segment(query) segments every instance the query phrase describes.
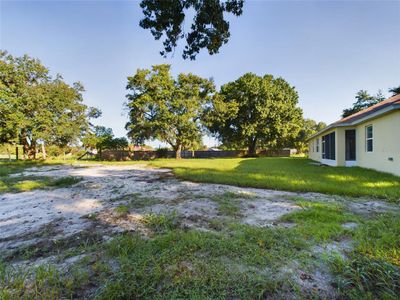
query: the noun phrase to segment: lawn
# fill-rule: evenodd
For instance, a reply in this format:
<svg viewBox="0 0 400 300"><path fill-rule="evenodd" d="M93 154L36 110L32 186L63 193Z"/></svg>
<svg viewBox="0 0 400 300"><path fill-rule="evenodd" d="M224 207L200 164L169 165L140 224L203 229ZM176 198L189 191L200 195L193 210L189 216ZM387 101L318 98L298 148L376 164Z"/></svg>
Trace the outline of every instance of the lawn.
<svg viewBox="0 0 400 300"><path fill-rule="evenodd" d="M180 160L170 159L161 159L150 161L107 162L91 161L69 161L68 163L103 164L108 165L116 164L121 165L141 164L156 167L173 169L175 175L182 179L198 182L219 183L240 186L299 192L315 192L333 195L356 197L364 196L384 199L396 203L400 203L400 177L368 169L356 167L338 167L320 166L305 158L229 158L227 159L184 159ZM24 188L18 189L18 181L12 180L10 184L5 177L9 174L21 171L27 167L43 165L42 162L21 162L15 163L0 162L0 193L11 189L28 190L37 187L51 185L51 182L37 183L26 183ZM66 163L62 161L51 161L44 164L55 164Z"/></svg>
<svg viewBox="0 0 400 300"><path fill-rule="evenodd" d="M322 166L314 164L311 160L304 158L235 158L236 159L157 160L150 162L152 166L171 168L178 177L187 180L198 182L220 183L232 185L300 192L315 192L335 195L376 197L399 203L400 196L400 178L393 175L372 170L356 167L351 168Z"/></svg>
<svg viewBox="0 0 400 300"><path fill-rule="evenodd" d="M29 191L35 189L41 189L55 187L66 187L74 184L80 181L80 178L69 176L58 178L51 178L44 176L24 176L10 177L11 174L19 173L30 167L36 167L46 165L53 165L62 163L57 161L42 162L28 161L8 162L4 161L0 161L0 193L13 192L20 192Z"/></svg>

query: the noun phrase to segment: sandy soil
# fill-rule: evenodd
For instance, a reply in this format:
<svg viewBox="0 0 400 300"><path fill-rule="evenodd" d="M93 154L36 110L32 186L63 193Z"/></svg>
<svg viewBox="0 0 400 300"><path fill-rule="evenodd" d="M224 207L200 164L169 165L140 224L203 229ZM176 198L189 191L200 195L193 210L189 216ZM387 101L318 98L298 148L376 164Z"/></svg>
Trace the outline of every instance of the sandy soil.
<svg viewBox="0 0 400 300"><path fill-rule="evenodd" d="M80 182L72 186L64 188L40 190L18 193L9 193L0 195L0 249L12 249L23 244L36 243L40 237L41 233L47 226L51 225L51 235L47 231L46 238L69 237L91 226L92 219L84 217L94 213L98 213L99 219L108 224L116 230L138 230L140 215L151 213L165 213L176 211L181 215L188 226L202 227L201 218L212 219L220 217L217 204L211 199L217 195L221 195L228 192L243 196L241 203L243 215L243 222L255 226L267 226L284 214L299 208L286 198L297 194L293 193L247 188L241 188L223 185L196 183L181 181L174 178L168 169L151 169L140 165L120 166L106 166L102 165L86 166L68 166L62 165L31 168L22 173L13 174L12 176L48 176L54 178L68 176L74 176L83 178ZM136 199L150 199L149 204L137 209L132 209L129 218L120 221L111 210L115 207Z"/></svg>
<svg viewBox="0 0 400 300"><path fill-rule="evenodd" d="M295 204L296 197L301 197L314 201L338 201L338 197L329 196L313 193L296 193L249 188L242 188L224 185L187 182L176 179L168 169L154 169L139 165L105 165L73 166L61 165L33 168L11 176L48 176L54 178L68 176L75 176L83 178L80 182L67 188L48 189L17 193L0 194L0 254L12 253L27 245L44 245L49 241L71 238L72 242L79 234L96 233L103 240L109 239L115 232L130 231L137 231L146 236L149 232L141 221L144 215L151 213L157 214L175 212L181 217L183 225L201 230L213 230L209 226L211 220L228 218L219 209L219 204L214 197L232 197L240 207L240 215L236 221L255 226L294 226L279 222L280 216L301 208ZM294 266L285 271L296 270L296 275L305 287L317 287L330 295L329 276L322 268L311 276L301 275L300 270ZM360 199L346 204L353 212L362 214L375 213L398 209L394 206L378 201L364 200ZM315 254L351 249L351 243L346 241L342 244L338 243L323 245L314 249ZM51 256L45 259L39 258L33 261L15 263L19 264L38 264L42 261L46 262L56 257ZM129 207L129 212L122 217L115 208L122 205ZM352 230L358 224L349 223L342 225ZM68 261L63 261L61 265L68 264ZM344 198L343 203L347 203Z"/></svg>

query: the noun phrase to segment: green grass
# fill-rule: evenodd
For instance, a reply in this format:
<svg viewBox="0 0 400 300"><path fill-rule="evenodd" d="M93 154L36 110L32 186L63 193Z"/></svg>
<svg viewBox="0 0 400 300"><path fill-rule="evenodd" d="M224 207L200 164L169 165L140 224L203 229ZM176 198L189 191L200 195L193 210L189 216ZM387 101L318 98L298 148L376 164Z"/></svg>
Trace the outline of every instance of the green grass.
<svg viewBox="0 0 400 300"><path fill-rule="evenodd" d="M144 224L155 232L159 232L158 233L176 229L179 228L180 224L180 217L179 219L177 212L173 212L169 214L148 214L144 215L142 221Z"/></svg>
<svg viewBox="0 0 400 300"><path fill-rule="evenodd" d="M134 194L129 194L119 197L114 198L110 201L117 202L126 202L129 209L130 208L137 209L150 206L156 204L160 203L160 200L152 197L149 197L141 195L141 193L132 193Z"/></svg>
<svg viewBox="0 0 400 300"><path fill-rule="evenodd" d="M138 234L128 233L121 236L114 236L109 244L99 240L98 244L67 246L61 244L24 249L15 258L32 258L55 254L67 249L64 254L68 257L91 251L96 253L96 257L88 260L84 269L78 268L64 275L48 266L32 270L15 270L0 263L0 299L25 298L30 299L82 298L82 292L86 289L92 289L98 299L246 299L269 298L322 298L314 289L303 290L293 278L282 273L282 269L291 269L296 262L302 272L310 271L320 263L321 255L313 252L315 246L328 244L334 241L353 240L354 249L346 251L346 257L333 255L326 258L341 299L396 299L400 293L400 218L399 214L370 215L368 219L351 213L342 202L311 202L299 197L291 199L303 208L283 216L279 221L295 223L295 227L285 228L281 227L261 228L240 224L242 200L250 201L255 195L239 193L223 193L212 198L218 205L220 213L228 218L210 220L209 228L215 228L210 232L185 229L182 217L175 213L163 215L151 214L143 215L142 223L154 233L144 238ZM178 177L191 180L294 191L309 191L340 195L377 197L396 202L400 196L399 177L360 168L336 168L311 165L309 160L302 158L259 158L250 159L158 160L147 163L152 166L173 168ZM41 178L25 178L26 182L11 179L6 175L21 171L31 163L0 164L0 182L6 182L6 189L17 189L18 185L28 185L27 189L52 185L59 186L74 184L74 179L65 179L40 186ZM157 204L158 200L133 194L113 200L122 202L114 211L124 216L131 209ZM353 221L359 225L354 229L345 229L342 224ZM131 164L145 162L125 162Z"/></svg>
<svg viewBox="0 0 400 300"><path fill-rule="evenodd" d="M382 260L400 267L400 215L396 214L384 214L375 219L369 220L356 232L355 239L357 243L356 251L372 259Z"/></svg>
<svg viewBox="0 0 400 300"><path fill-rule="evenodd" d="M126 216L129 212L129 208L125 205L120 205L115 208L114 207L114 212L120 216Z"/></svg>
<svg viewBox="0 0 400 300"><path fill-rule="evenodd" d="M381 198L393 202L400 203L400 178L394 175L357 167L352 168L320 166L312 164L310 159L295 157L293 158L245 158L223 159L184 159L180 160L170 159L164 159L149 161L105 162L96 161L92 162L81 161L78 163L113 165L113 164L124 165L141 164L158 167L172 168L177 176L183 179L199 182L219 183L242 186L301 192L316 192L337 195L351 196L355 197L362 196ZM20 161L11 163L5 162L0 162L0 191L5 189L4 179L6 175L20 171L27 167L43 165L39 162L24 162ZM62 161L55 161L50 163L62 163Z"/></svg>
<svg viewBox="0 0 400 300"><path fill-rule="evenodd" d="M289 283L275 275L280 264L284 263L288 256L293 256L306 245L288 232L278 232L271 230L259 230L245 226L240 226L227 234L194 231L170 230L151 239L144 239L137 235L128 234L112 241L107 252L110 257L116 258L120 265L118 273L104 286L99 295L99 299L131 299L135 298L148 299L228 299L232 298L247 299L255 299L277 294L284 291L285 286L290 290Z"/></svg>
<svg viewBox="0 0 400 300"><path fill-rule="evenodd" d="M19 299L52 299L73 298L74 294L74 290L88 282L88 277L86 272L82 270L73 269L69 275L62 275L54 266L46 265L28 269L16 268L6 266L0 262L0 299L8 300Z"/></svg>
<svg viewBox="0 0 400 300"><path fill-rule="evenodd" d="M400 195L400 177L372 170L356 167L351 168L320 166L311 164L311 160L304 158L236 158L234 159L210 159L156 160L149 163L154 166L172 168L177 176L183 179L199 182L206 182L228 184L232 185L301 192L317 192L336 195L376 197L399 203Z"/></svg>
<svg viewBox="0 0 400 300"><path fill-rule="evenodd" d="M19 177L0 177L0 193L11 192L21 192L28 191L36 189L51 188L58 188L67 187L75 184L82 180L80 177L68 176L63 177L55 179L49 177L43 176L23 176Z"/></svg>
<svg viewBox="0 0 400 300"><path fill-rule="evenodd" d="M342 238L350 232L341 225L347 222L357 222L358 218L350 213L346 212L342 206L336 203L311 202L303 201L298 201L297 204L304 209L282 216L281 220L295 223L298 225L295 229L300 235L306 239L311 239L317 242L322 242Z"/></svg>
<svg viewBox="0 0 400 300"><path fill-rule="evenodd" d="M232 217L241 217L240 206L240 200L239 202L240 195L237 194L232 192L226 192L222 194L218 194L212 197L212 200L218 204L219 212L223 215L229 216Z"/></svg>
<svg viewBox="0 0 400 300"><path fill-rule="evenodd" d="M59 164L58 162L45 163L41 162L29 161L5 162L0 161L0 193L11 192L20 192L29 191L35 189L42 189L48 187L59 187L57 188L66 187L75 184L81 180L79 177L67 176L56 179L44 176L26 176L10 177L9 175L22 172L28 168L33 167L39 167L39 166Z"/></svg>
<svg viewBox="0 0 400 300"><path fill-rule="evenodd" d="M0 263L0 299L26 298L35 299L81 298L86 288L90 287L93 298L100 299L231 299L298 298L317 299L321 297L317 289L302 289L294 278L281 271L293 268L293 261L299 266L298 272L311 272L318 263L318 256L312 253L313 245L353 236L356 247L349 257L334 256L327 258L341 299L395 299L400 291L400 270L393 259L392 253L398 253L400 240L398 215L382 215L366 221L352 215L339 205L302 201L297 202L305 209L285 215L282 220L296 223L296 227L288 228L277 227L261 228L241 224L237 221L227 222L217 233L183 229L177 214L161 215L145 215L143 223L155 232L153 236L145 238L136 233L128 233L115 237L109 243L101 242L76 249L73 255L84 253L83 249L96 254L73 266L72 271L62 274L50 266L17 271ZM351 234L340 226L347 221L359 222L359 228ZM373 238L367 238L372 233Z"/></svg>
<svg viewBox="0 0 400 300"><path fill-rule="evenodd" d="M355 299L397 299L400 294L400 215L384 214L374 219L366 221L356 232L354 236L355 248L347 260L339 256L331 258L329 262L337 285L340 292L344 298Z"/></svg>

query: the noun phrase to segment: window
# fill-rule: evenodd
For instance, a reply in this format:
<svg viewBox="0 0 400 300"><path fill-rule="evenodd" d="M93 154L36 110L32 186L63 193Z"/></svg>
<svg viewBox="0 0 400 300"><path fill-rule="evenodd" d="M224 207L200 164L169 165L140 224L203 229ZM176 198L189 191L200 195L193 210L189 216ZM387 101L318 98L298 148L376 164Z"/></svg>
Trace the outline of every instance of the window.
<svg viewBox="0 0 400 300"><path fill-rule="evenodd" d="M316 152L319 152L319 138L317 138L316 141Z"/></svg>
<svg viewBox="0 0 400 300"><path fill-rule="evenodd" d="M335 132L333 132L329 134L322 137L322 158L324 159L335 160Z"/></svg>
<svg viewBox="0 0 400 300"><path fill-rule="evenodd" d="M364 127L366 128L365 132L366 138L366 152L373 152L373 126L371 125Z"/></svg>

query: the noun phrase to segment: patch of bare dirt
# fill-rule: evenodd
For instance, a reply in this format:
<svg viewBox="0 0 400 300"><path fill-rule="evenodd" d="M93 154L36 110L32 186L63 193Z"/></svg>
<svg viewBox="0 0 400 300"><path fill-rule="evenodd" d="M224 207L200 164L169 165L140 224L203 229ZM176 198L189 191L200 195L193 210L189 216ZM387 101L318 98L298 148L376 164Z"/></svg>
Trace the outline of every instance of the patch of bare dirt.
<svg viewBox="0 0 400 300"><path fill-rule="evenodd" d="M21 173L14 174L11 176L48 176L54 178L69 176L81 177L82 181L70 187L47 190L37 190L19 193L8 193L0 195L0 249L12 249L29 244L36 243L42 239L67 237L75 235L90 227L96 219L111 228L113 232L130 231L146 232L140 220L143 215L151 213L155 214L176 212L181 216L184 226L207 229L207 223L211 220L224 217L218 213L218 203L212 200L219 195L231 195L239 204L243 223L254 226L274 226L281 216L300 208L292 200L300 196L309 200L335 201L335 197L312 193L296 193L250 188L245 188L216 184L196 183L177 180L168 169L153 169L138 165L100 165L78 166L59 165L30 168ZM362 214L378 213L398 209L392 205L377 201L360 201L347 204L352 211ZM129 211L128 215L122 218L114 214L114 208L120 205L126 205ZM96 218L87 218L88 215L96 215ZM51 228L50 233L45 227Z"/></svg>

